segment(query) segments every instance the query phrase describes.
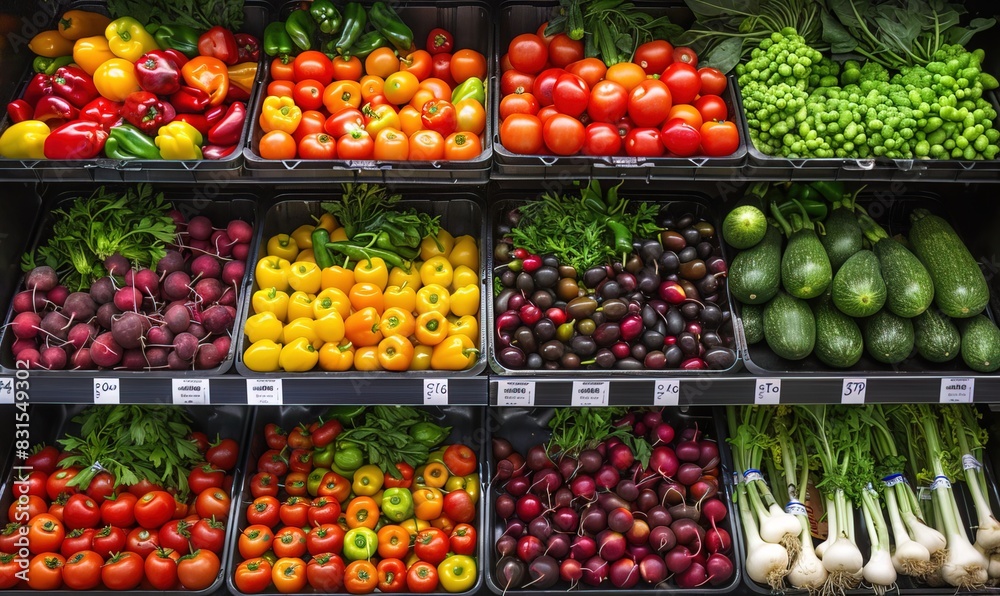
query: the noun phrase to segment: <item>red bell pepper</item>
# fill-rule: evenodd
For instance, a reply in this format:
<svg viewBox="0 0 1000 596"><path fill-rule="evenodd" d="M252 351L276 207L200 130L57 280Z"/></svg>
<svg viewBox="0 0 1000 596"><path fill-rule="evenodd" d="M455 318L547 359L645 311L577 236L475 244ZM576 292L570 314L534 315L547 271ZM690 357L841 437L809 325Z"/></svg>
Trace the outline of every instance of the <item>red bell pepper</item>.
<svg viewBox="0 0 1000 596"><path fill-rule="evenodd" d="M217 105L206 110L204 114L208 122L210 128L225 116L227 109L227 105Z"/></svg>
<svg viewBox="0 0 1000 596"><path fill-rule="evenodd" d="M148 135L155 137L159 128L173 120L176 115L175 110L171 104L162 100L152 93L146 91L132 92L127 98L121 111L122 117Z"/></svg>
<svg viewBox="0 0 1000 596"><path fill-rule="evenodd" d="M37 102L34 110L33 119L45 122L49 122L53 120L58 120L67 121L76 119L79 114L79 109L72 104L68 99L55 95L51 95L42 98Z"/></svg>
<svg viewBox="0 0 1000 596"><path fill-rule="evenodd" d="M17 99L17 100L10 102L7 107L7 114L12 123L16 123L32 119L34 112L34 108L26 101L22 99Z"/></svg>
<svg viewBox="0 0 1000 596"><path fill-rule="evenodd" d="M92 159L99 156L109 135L99 123L82 120L76 120L62 125L51 132L45 140L43 150L47 159Z"/></svg>
<svg viewBox="0 0 1000 596"><path fill-rule="evenodd" d="M238 146L236 145L227 146L211 145L202 146L202 153L204 158L208 160L220 160L232 154Z"/></svg>
<svg viewBox="0 0 1000 596"><path fill-rule="evenodd" d="M211 125L205 116L201 114L177 114L173 121L182 121L189 124L201 133L203 137L208 135Z"/></svg>
<svg viewBox="0 0 1000 596"><path fill-rule="evenodd" d="M238 62L259 62L260 58L260 43L258 39L251 34L245 33L237 33L234 37L238 47Z"/></svg>
<svg viewBox="0 0 1000 596"><path fill-rule="evenodd" d="M248 92L234 85L230 84L225 100L225 103L241 102L245 102L249 101L250 95Z"/></svg>
<svg viewBox="0 0 1000 596"><path fill-rule="evenodd" d="M224 27L218 26L214 26L200 36L198 43L198 48L200 56L210 56L216 58L229 65L233 65L239 63L239 48L237 42L233 33Z"/></svg>
<svg viewBox="0 0 1000 596"><path fill-rule="evenodd" d="M170 95L180 90L181 84L181 67L171 55L162 50L155 50L145 53L134 65L136 79L142 90L157 95Z"/></svg>
<svg viewBox="0 0 1000 596"><path fill-rule="evenodd" d="M189 60L187 56L175 49L168 49L160 50L172 58L173 58L179 68L182 67Z"/></svg>
<svg viewBox="0 0 1000 596"><path fill-rule="evenodd" d="M108 131L114 126L121 122L122 119L120 115L122 104L115 102L103 97L99 97L89 103L81 109L79 117L84 120L100 123L104 129Z"/></svg>
<svg viewBox="0 0 1000 596"><path fill-rule="evenodd" d="M33 106L43 97L54 94L52 75L47 75L43 73L38 73L30 80L22 98L30 105Z"/></svg>
<svg viewBox="0 0 1000 596"><path fill-rule="evenodd" d="M225 114L210 130L207 137L209 144L226 146L236 144L239 140L242 131L247 119L247 115L245 105L239 101L231 104Z"/></svg>
<svg viewBox="0 0 1000 596"><path fill-rule="evenodd" d="M209 103L211 99L207 91L189 86L181 86L180 90L170 96L170 102L178 113L203 113L209 107Z"/></svg>
<svg viewBox="0 0 1000 596"><path fill-rule="evenodd" d="M66 99L77 108L82 108L90 102L100 96L92 77L82 69L74 66L65 66L56 70L52 78L54 93Z"/></svg>

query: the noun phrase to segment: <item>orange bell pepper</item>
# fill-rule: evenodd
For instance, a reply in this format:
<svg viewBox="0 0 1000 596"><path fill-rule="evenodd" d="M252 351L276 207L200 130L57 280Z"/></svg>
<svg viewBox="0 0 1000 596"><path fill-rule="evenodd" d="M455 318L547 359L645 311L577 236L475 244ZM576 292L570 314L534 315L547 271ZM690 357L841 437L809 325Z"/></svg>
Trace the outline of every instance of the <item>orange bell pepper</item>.
<svg viewBox="0 0 1000 596"><path fill-rule="evenodd" d="M383 295L386 311L392 308L398 308L410 313L415 310L416 300L416 292L412 287L406 286L394 286L390 285L385 291Z"/></svg>
<svg viewBox="0 0 1000 596"><path fill-rule="evenodd" d="M449 518L445 516L441 516L430 521L430 526L436 528L440 529L450 536L455 528L455 523Z"/></svg>
<svg viewBox="0 0 1000 596"><path fill-rule="evenodd" d="M374 371L383 370L378 359L378 350L377 346L366 346L357 348L355 353L354 366L357 371Z"/></svg>
<svg viewBox="0 0 1000 596"><path fill-rule="evenodd" d="M439 489L431 487L423 487L412 492L415 510L415 517L420 520L428 521L441 517L443 506L443 493Z"/></svg>
<svg viewBox="0 0 1000 596"><path fill-rule="evenodd" d="M257 72L257 62L245 62L228 67L227 72L229 77L230 85L235 87L249 94L252 91Z"/></svg>
<svg viewBox="0 0 1000 596"><path fill-rule="evenodd" d="M350 315L345 322L345 337L358 348L377 345L384 338L380 329L380 314L374 307L365 307Z"/></svg>
<svg viewBox="0 0 1000 596"><path fill-rule="evenodd" d="M337 499L341 503L345 502L349 496L351 491L351 482L346 478L334 472L329 472L324 475L320 485L317 491L317 495L321 497L329 497Z"/></svg>
<svg viewBox="0 0 1000 596"><path fill-rule="evenodd" d="M369 307L375 308L380 317L384 310L384 299L382 291L379 287L371 283L356 283L348 293L351 304L355 310L360 310Z"/></svg>
<svg viewBox="0 0 1000 596"><path fill-rule="evenodd" d="M403 371L407 370L412 360L414 352L414 348L405 335L394 335L385 338L379 343L377 355L379 363L383 369L393 371Z"/></svg>
<svg viewBox="0 0 1000 596"><path fill-rule="evenodd" d="M365 527L374 530L378 522L380 513L378 504L372 497L366 496L359 496L350 501L345 511L345 519L349 528Z"/></svg>
<svg viewBox="0 0 1000 596"><path fill-rule="evenodd" d="M407 338L414 333L415 327L415 321L413 316L410 311L395 307L386 309L381 318L380 329L384 337L399 336Z"/></svg>
<svg viewBox="0 0 1000 596"><path fill-rule="evenodd" d="M326 371L347 371L353 366L354 360L354 349L352 343L343 341L338 344L328 343L321 346L319 353L319 369Z"/></svg>
<svg viewBox="0 0 1000 596"><path fill-rule="evenodd" d="M355 81L342 80L333 82L324 89L323 98L323 103L326 108L331 114L335 114L342 109L349 108L357 108L361 105L362 95L361 85Z"/></svg>
<svg viewBox="0 0 1000 596"><path fill-rule="evenodd" d="M335 288L347 295L355 283L355 275L353 270L338 266L331 266L323 269L321 273L321 289Z"/></svg>
<svg viewBox="0 0 1000 596"><path fill-rule="evenodd" d="M229 90L229 74L227 65L222 61L216 58L208 56L199 56L190 60L182 66L181 72L185 82L188 86L202 90L210 95L210 106L217 106L222 104Z"/></svg>
<svg viewBox="0 0 1000 596"><path fill-rule="evenodd" d="M415 337L420 344L428 346L434 346L440 343L449 336L450 323L444 315L434 309L419 315L416 320Z"/></svg>
<svg viewBox="0 0 1000 596"><path fill-rule="evenodd" d="M438 488L443 488L447 482L449 475L448 469L442 462L432 462L425 466L423 474L424 482L427 487Z"/></svg>

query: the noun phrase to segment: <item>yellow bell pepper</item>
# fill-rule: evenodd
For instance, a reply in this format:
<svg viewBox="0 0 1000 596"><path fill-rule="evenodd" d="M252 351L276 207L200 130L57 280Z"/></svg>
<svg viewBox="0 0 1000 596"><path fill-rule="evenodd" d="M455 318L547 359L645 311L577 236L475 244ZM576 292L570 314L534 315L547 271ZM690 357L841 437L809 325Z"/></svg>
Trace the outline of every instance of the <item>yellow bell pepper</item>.
<svg viewBox="0 0 1000 596"><path fill-rule="evenodd" d="M480 495L480 482L478 473L474 473L466 476L450 476L445 485L446 492L451 492L457 490L464 490L468 493L472 500L473 504L477 502Z"/></svg>
<svg viewBox="0 0 1000 596"><path fill-rule="evenodd" d="M287 316L289 301L289 297L285 292L274 287L263 288L255 292L252 297L252 308L257 313L272 312L279 321L283 322L287 320Z"/></svg>
<svg viewBox="0 0 1000 596"><path fill-rule="evenodd" d="M454 274L454 270L448 260L443 256L439 255L426 260L420 267L420 273L421 281L424 286L436 284L446 288L452 284Z"/></svg>
<svg viewBox="0 0 1000 596"><path fill-rule="evenodd" d="M311 235L316 226L304 224L297 228L292 232L291 237L295 240L298 247L301 250L312 248L312 240Z"/></svg>
<svg viewBox="0 0 1000 596"><path fill-rule="evenodd" d="M433 348L432 346L424 345L418 345L414 347L413 359L410 364L409 370L429 370Z"/></svg>
<svg viewBox="0 0 1000 596"><path fill-rule="evenodd" d="M471 284L463 286L451 294L450 306L452 314L461 317L467 315L472 315L479 312L480 304L480 286Z"/></svg>
<svg viewBox="0 0 1000 596"><path fill-rule="evenodd" d="M340 227L331 232L330 235L331 242L336 242L345 241L349 240L346 233L346 228Z"/></svg>
<svg viewBox="0 0 1000 596"><path fill-rule="evenodd" d="M158 135L155 139L155 144L160 150L161 158L168 160L201 160L203 156L201 148L203 141L203 135L189 123L182 121L172 121L158 130Z"/></svg>
<svg viewBox="0 0 1000 596"><path fill-rule="evenodd" d="M50 133L49 127L43 122L36 120L26 120L9 126L0 137L0 157L16 159L45 159L44 148L45 140Z"/></svg>
<svg viewBox="0 0 1000 596"><path fill-rule="evenodd" d="M388 285L391 286L409 287L416 291L423 285L420 276L420 268L422 264L415 261L408 272L399 267L395 267L389 272Z"/></svg>
<svg viewBox="0 0 1000 596"><path fill-rule="evenodd" d="M302 115L301 108L297 107L291 97L267 96L264 101L259 123L264 133L276 130L280 130L290 134L294 133L300 122Z"/></svg>
<svg viewBox="0 0 1000 596"><path fill-rule="evenodd" d="M382 370L378 357L378 350L377 346L364 346L356 349L354 356L354 368L360 371L375 371Z"/></svg>
<svg viewBox="0 0 1000 596"><path fill-rule="evenodd" d="M370 283L376 286L381 290L385 289L388 283L389 272L388 267L382 258L378 257L368 259L358 262L354 269L354 274L356 283Z"/></svg>
<svg viewBox="0 0 1000 596"><path fill-rule="evenodd" d="M278 370L279 364L279 359L282 348L280 344L268 339L264 339L254 343L246 350L243 356L243 360L248 369L257 372L273 372Z"/></svg>
<svg viewBox="0 0 1000 596"><path fill-rule="evenodd" d="M320 348L319 355L319 367L325 371L345 371L350 370L354 363L354 349L351 343L342 341L338 343L327 342Z"/></svg>
<svg viewBox="0 0 1000 596"><path fill-rule="evenodd" d="M436 346L447 338L449 332L450 324L445 315L435 310L431 310L419 315L416 321L415 337L420 344L431 346Z"/></svg>
<svg viewBox="0 0 1000 596"><path fill-rule="evenodd" d="M94 83L99 93L104 97L115 102L123 102L132 93L141 90L135 75L135 68L131 61L120 58L113 58L104 62L96 68L93 74Z"/></svg>
<svg viewBox="0 0 1000 596"><path fill-rule="evenodd" d="M58 33L66 39L74 41L84 37L103 35L112 19L100 13L82 10L69 10L62 15L58 23Z"/></svg>
<svg viewBox="0 0 1000 596"><path fill-rule="evenodd" d="M321 273L321 288L324 290L331 288L339 289L346 297L355 283L355 275L353 270L335 265L335 266L324 268Z"/></svg>
<svg viewBox="0 0 1000 596"><path fill-rule="evenodd" d="M430 284L422 287L417 293L416 311L421 314L434 310L446 316L450 311L450 294L443 286L436 284Z"/></svg>
<svg viewBox="0 0 1000 596"><path fill-rule="evenodd" d="M332 234L332 232L341 226L334 215L330 213L323 213L317 221L316 227L325 229L328 232Z"/></svg>
<svg viewBox="0 0 1000 596"><path fill-rule="evenodd" d="M227 70L231 87L235 87L249 94L251 93L256 76L258 66L256 62L245 62L229 66Z"/></svg>
<svg viewBox="0 0 1000 596"><path fill-rule="evenodd" d="M148 33L141 23L132 17L121 17L111 22L105 30L104 34L109 43L110 50L117 56L134 63L143 55L149 51L159 49L158 45L152 35Z"/></svg>
<svg viewBox="0 0 1000 596"><path fill-rule="evenodd" d="M49 58L56 58L62 56L71 54L73 50L73 41L64 37L56 30L47 30L39 33L32 38L28 45L29 49L37 55Z"/></svg>
<svg viewBox="0 0 1000 596"><path fill-rule="evenodd" d="M393 308L398 308L410 313L415 310L416 300L416 293L414 289L410 287L403 287L391 285L385 289L384 296L384 305L387 310Z"/></svg>
<svg viewBox="0 0 1000 596"><path fill-rule="evenodd" d="M248 318L244 326L244 332L251 343L255 343L264 339L268 339L275 342L282 337L283 322L276 317L275 312L265 311L253 315Z"/></svg>
<svg viewBox="0 0 1000 596"><path fill-rule="evenodd" d="M287 234L278 234L268 239L267 244L267 254L285 259L291 262L295 260L299 252L299 247L294 238Z"/></svg>
<svg viewBox="0 0 1000 596"><path fill-rule="evenodd" d="M261 288L272 288L281 292L286 292L289 288L288 278L290 263L286 260L282 258L274 256L269 256L259 260L255 269L255 280Z"/></svg>
<svg viewBox="0 0 1000 596"><path fill-rule="evenodd" d="M320 341L315 328L315 320L305 317L301 317L292 320L283 327L282 334L282 343L288 344L297 339L304 338L312 345L319 347L325 342Z"/></svg>
<svg viewBox="0 0 1000 596"><path fill-rule="evenodd" d="M384 474L377 465L368 464L360 467L354 473L352 487L355 495L362 496L373 496L380 490L384 482Z"/></svg>
<svg viewBox="0 0 1000 596"><path fill-rule="evenodd" d="M313 314L314 298L309 294L303 291L295 291L289 296L289 300L287 316L285 320L289 321L300 318L313 318Z"/></svg>
<svg viewBox="0 0 1000 596"><path fill-rule="evenodd" d="M455 267L464 265L475 271L479 271L479 248L477 242L472 236L464 235L455 239L454 247L448 256L449 262Z"/></svg>
<svg viewBox="0 0 1000 596"><path fill-rule="evenodd" d="M414 518L400 522L399 525L405 529L410 534L411 538L416 536L421 531L430 527L430 523L426 520ZM410 566L409 561L406 565Z"/></svg>
<svg viewBox="0 0 1000 596"><path fill-rule="evenodd" d="M454 321L450 321L448 336L459 334L465 335L471 339L477 345L479 338L479 327L477 318L472 315L464 315Z"/></svg>
<svg viewBox="0 0 1000 596"><path fill-rule="evenodd" d="M468 285L479 285L480 281L478 273L469 267L464 265L460 265L454 268L454 273L451 286L453 290Z"/></svg>
<svg viewBox="0 0 1000 596"><path fill-rule="evenodd" d="M318 319L332 312L337 312L343 320L350 316L351 312L351 304L347 295L343 292L336 288L328 288L321 291L313 302L313 314L314 318Z"/></svg>
<svg viewBox="0 0 1000 596"><path fill-rule="evenodd" d="M420 258L425 261L435 256L443 256L447 257L451 252L455 242L454 237L444 228L440 226L437 236L428 236L422 239L420 246Z"/></svg>
<svg viewBox="0 0 1000 596"><path fill-rule="evenodd" d="M311 263L316 264L315 255L313 249L307 247L307 249L300 251L296 258L296 261Z"/></svg>
<svg viewBox="0 0 1000 596"><path fill-rule="evenodd" d="M475 365L478 358L479 352L469 337L463 334L456 334L447 338L435 346L432 354L431 365L433 369L455 371L464 370Z"/></svg>
<svg viewBox="0 0 1000 596"><path fill-rule="evenodd" d="M103 63L116 57L111 51L107 41L103 35L80 38L73 45L72 53L74 61L79 67L92 76Z"/></svg>
<svg viewBox="0 0 1000 596"><path fill-rule="evenodd" d="M384 337L397 336L401 336L407 338L414 333L415 327L415 321L411 312L397 307L392 307L385 310L381 317L380 328Z"/></svg>
<svg viewBox="0 0 1000 596"><path fill-rule="evenodd" d="M345 326L344 319L335 310L322 317L315 320L314 328L319 339L326 344L337 344L345 337Z"/></svg>
<svg viewBox="0 0 1000 596"><path fill-rule="evenodd" d="M319 353L306 337L298 337L282 347L279 356L279 366L287 372L306 372L311 370L317 365L319 357Z"/></svg>
<svg viewBox="0 0 1000 596"><path fill-rule="evenodd" d="M291 265L289 275L289 284L293 290L302 291L315 294L320 291L321 279L321 271L315 263L297 261Z"/></svg>

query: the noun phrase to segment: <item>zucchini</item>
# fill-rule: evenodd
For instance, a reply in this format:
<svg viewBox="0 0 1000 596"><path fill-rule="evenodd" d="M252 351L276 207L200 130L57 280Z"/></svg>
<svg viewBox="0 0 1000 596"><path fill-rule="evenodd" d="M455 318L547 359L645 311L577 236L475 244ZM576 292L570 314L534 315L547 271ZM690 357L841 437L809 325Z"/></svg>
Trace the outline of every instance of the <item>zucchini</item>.
<svg viewBox="0 0 1000 596"><path fill-rule="evenodd" d="M969 367L978 372L991 373L1000 369L1000 329L987 317L983 315L976 315L963 324L961 347L962 358Z"/></svg>
<svg viewBox="0 0 1000 596"><path fill-rule="evenodd" d="M778 356L790 360L800 360L812 353L815 343L816 335L815 318L807 302L780 290L764 309L764 333L767 344Z"/></svg>
<svg viewBox="0 0 1000 596"><path fill-rule="evenodd" d="M944 219L931 214L925 209L916 209L910 216L912 223L909 239L915 253L926 266L934 285L935 303L945 315L955 318L970 318L982 313L989 300L989 290L984 276L978 264L954 230Z"/></svg>
<svg viewBox="0 0 1000 596"><path fill-rule="evenodd" d="M957 328L953 322L935 309L929 309L913 318L915 344L918 354L929 361L938 363L950 361L958 356L961 346L961 337Z"/></svg>
<svg viewBox="0 0 1000 596"><path fill-rule="evenodd" d="M729 212L723 221L722 232L724 240L733 247L742 250L750 248L757 244L764 238L768 225L767 218L764 212L761 199L768 191L769 183L761 182L750 187L744 197L734 209Z"/></svg>
<svg viewBox="0 0 1000 596"><path fill-rule="evenodd" d="M861 318L873 315L881 309L886 301L886 286L881 273L878 259L872 251L863 250L856 253L845 262L834 278L832 284L832 300L838 309L848 316Z"/></svg>
<svg viewBox="0 0 1000 596"><path fill-rule="evenodd" d="M858 221L867 239L872 243L874 252L878 258L887 293L886 306L892 313L905 318L915 317L926 310L934 300L934 286L931 277L923 263L901 243L888 236L887 232L866 215L858 215Z"/></svg>
<svg viewBox="0 0 1000 596"><path fill-rule="evenodd" d="M780 288L781 234L775 227L769 225L763 240L755 246L736 255L729 267L728 283L731 294L743 304L764 304L773 298Z"/></svg>
<svg viewBox="0 0 1000 596"><path fill-rule="evenodd" d="M764 305L746 304L742 306L740 311L745 338L749 346L758 343L764 339L764 326L763 317Z"/></svg>
<svg viewBox="0 0 1000 596"><path fill-rule="evenodd" d="M826 252L815 231L814 226L801 204L795 201L802 215L792 214L791 225L785 220L777 204L772 204L771 209L773 215L785 231L788 241L781 260L781 279L784 290L796 298L809 299L822 295L828 288L832 280L832 268Z"/></svg>
<svg viewBox="0 0 1000 596"><path fill-rule="evenodd" d="M864 345L861 331L854 319L846 315L835 306L831 297L828 293L814 302L813 309L816 323L816 338L814 351L819 360L829 366L836 368L849 368L859 361L864 351Z"/></svg>
<svg viewBox="0 0 1000 596"><path fill-rule="evenodd" d="M870 355L877 361L888 364L896 364L907 358L914 349L914 329L911 319L900 317L887 310L883 309L865 321L863 329L863 335L865 346Z"/></svg>
<svg viewBox="0 0 1000 596"><path fill-rule="evenodd" d="M834 207L824 222L825 233L819 237L829 258L833 272L836 273L849 258L862 249L863 245L863 238L862 231L855 215L851 208L835 203Z"/></svg>

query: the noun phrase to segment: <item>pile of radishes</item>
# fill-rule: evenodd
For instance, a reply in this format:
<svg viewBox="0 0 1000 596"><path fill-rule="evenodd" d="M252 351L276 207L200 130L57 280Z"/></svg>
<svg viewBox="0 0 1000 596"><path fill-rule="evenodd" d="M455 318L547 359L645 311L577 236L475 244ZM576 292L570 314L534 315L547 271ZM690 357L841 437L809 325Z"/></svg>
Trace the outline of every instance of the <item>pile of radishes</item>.
<svg viewBox="0 0 1000 596"><path fill-rule="evenodd" d="M162 370L211 369L219 366L229 355L238 301L253 233L252 225L239 219L230 221L222 228L214 228L211 220L201 214L188 220L176 209L169 213L177 227L175 241L153 268L134 269L126 258L115 253L103 262L108 275L95 280L87 292L71 292L59 284L58 274L48 266L35 267L25 275L24 289L13 297L14 315L8 327L15 339L11 348L17 368L57 370L68 369Z"/></svg>
<svg viewBox="0 0 1000 596"><path fill-rule="evenodd" d="M534 445L522 457L506 439L494 438L493 449L497 472L494 487L497 526L495 584L501 589L548 589L562 582L562 588L573 588L580 584L628 589L641 583L662 587L671 586L684 589L725 585L734 577L734 561L725 494L720 492L719 447L694 424L668 423L660 410L629 413L617 423L639 437L646 437L653 451L644 469L630 447L614 436L576 455L547 453L545 444Z"/></svg>

